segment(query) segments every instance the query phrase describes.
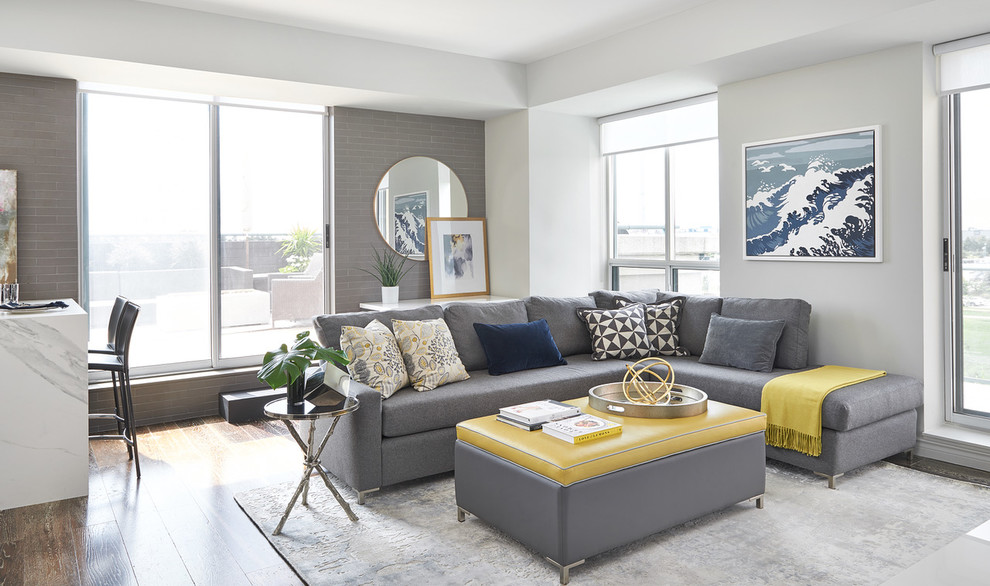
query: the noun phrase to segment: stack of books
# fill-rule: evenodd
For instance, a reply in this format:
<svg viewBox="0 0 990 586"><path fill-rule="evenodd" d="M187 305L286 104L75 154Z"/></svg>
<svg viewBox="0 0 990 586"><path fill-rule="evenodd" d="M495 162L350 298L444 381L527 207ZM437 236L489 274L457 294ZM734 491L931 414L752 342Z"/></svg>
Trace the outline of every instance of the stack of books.
<svg viewBox="0 0 990 586"><path fill-rule="evenodd" d="M581 413L578 407L553 400L542 400L524 404L501 408L496 419L501 422L530 431L539 429L548 422L575 416Z"/></svg>
<svg viewBox="0 0 990 586"><path fill-rule="evenodd" d="M617 423L589 414L581 414L581 415L555 421L547 422L542 428L543 432L556 438L576 444L621 433L621 424Z"/></svg>

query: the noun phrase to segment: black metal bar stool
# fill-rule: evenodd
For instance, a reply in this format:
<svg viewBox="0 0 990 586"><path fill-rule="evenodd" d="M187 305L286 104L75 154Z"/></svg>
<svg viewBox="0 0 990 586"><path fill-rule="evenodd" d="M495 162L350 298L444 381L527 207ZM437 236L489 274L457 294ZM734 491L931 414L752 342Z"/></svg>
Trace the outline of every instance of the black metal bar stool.
<svg viewBox="0 0 990 586"><path fill-rule="evenodd" d="M128 299L122 296L118 296L114 302L108 322L107 342L105 344L91 343L88 348L88 353L111 354L116 354L116 332L123 309Z"/></svg>
<svg viewBox="0 0 990 586"><path fill-rule="evenodd" d="M123 440L127 446L129 458L134 460L137 477L141 476L137 442L134 424L134 419L129 372L129 346L140 308L137 304L125 299L113 337L113 353L90 352L88 356L88 366L90 370L108 371L111 375L115 405L113 413L93 413L88 415L90 420L110 419L116 421L118 434L104 434L90 435L89 439L106 440Z"/></svg>

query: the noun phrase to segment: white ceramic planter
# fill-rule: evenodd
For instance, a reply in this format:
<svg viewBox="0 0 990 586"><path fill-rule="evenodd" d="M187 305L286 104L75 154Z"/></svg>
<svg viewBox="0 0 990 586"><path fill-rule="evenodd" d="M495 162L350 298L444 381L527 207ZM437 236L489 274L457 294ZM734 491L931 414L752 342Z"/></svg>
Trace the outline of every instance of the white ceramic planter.
<svg viewBox="0 0 990 586"><path fill-rule="evenodd" d="M399 286L390 287L386 287L382 286L382 304L398 304Z"/></svg>

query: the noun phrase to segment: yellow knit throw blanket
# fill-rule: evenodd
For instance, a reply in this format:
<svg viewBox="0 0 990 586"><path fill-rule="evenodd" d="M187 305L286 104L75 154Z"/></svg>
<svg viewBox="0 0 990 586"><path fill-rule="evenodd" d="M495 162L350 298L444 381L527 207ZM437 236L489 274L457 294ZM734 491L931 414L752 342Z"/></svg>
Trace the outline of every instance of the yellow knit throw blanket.
<svg viewBox="0 0 990 586"><path fill-rule="evenodd" d="M816 457L821 454L822 406L826 395L836 389L884 376L885 371L829 365L814 369L776 377L764 385L760 410L767 415L766 445L793 450Z"/></svg>

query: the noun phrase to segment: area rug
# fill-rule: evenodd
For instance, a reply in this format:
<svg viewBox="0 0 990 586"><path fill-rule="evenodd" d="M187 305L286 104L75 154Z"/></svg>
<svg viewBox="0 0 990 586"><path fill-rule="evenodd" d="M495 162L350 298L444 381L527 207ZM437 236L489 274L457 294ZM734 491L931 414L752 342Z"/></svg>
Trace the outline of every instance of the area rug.
<svg viewBox="0 0 990 586"><path fill-rule="evenodd" d="M990 518L990 488L945 478L882 462L851 471L838 480L838 490L829 490L824 479L785 464L768 461L766 507L759 511L752 502L739 504L591 558L571 571L571 584L880 584ZM280 536L271 536L295 485L287 484L236 494L236 501L303 580L310 584L557 584L558 571L540 556L471 515L465 523L457 523L452 473L390 487L369 496L364 506L352 505L360 521L350 522L318 477L313 477L308 508L297 504ZM340 492L353 504L355 494L344 486ZM657 494L657 505L661 507L666 495Z"/></svg>

